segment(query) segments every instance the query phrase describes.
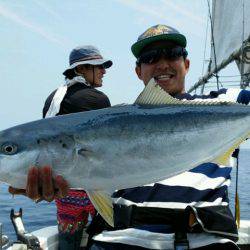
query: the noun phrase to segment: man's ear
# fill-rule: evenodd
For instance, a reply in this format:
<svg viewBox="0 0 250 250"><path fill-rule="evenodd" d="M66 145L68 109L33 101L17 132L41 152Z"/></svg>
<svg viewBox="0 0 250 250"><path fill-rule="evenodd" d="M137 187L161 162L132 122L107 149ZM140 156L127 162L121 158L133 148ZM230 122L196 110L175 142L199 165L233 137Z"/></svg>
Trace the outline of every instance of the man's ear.
<svg viewBox="0 0 250 250"><path fill-rule="evenodd" d="M190 71L189 70L190 65L190 61L187 57L184 61L185 67L186 68L186 72Z"/></svg>
<svg viewBox="0 0 250 250"><path fill-rule="evenodd" d="M136 64L135 71L139 79L142 80L141 77L141 67L137 65Z"/></svg>

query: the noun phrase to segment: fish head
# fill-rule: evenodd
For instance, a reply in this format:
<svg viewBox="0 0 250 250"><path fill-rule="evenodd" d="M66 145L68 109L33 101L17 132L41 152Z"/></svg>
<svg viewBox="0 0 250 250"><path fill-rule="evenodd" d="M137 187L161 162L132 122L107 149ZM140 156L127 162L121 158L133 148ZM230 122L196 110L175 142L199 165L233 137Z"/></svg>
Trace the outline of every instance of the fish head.
<svg viewBox="0 0 250 250"><path fill-rule="evenodd" d="M39 153L34 145L34 139L36 138L31 138L27 141L27 134L22 133L25 131L18 129L12 128L14 129L8 129L0 132L0 170L1 174L0 181L15 185L17 179L23 179L25 174L26 174L29 167L30 166L34 165L36 159Z"/></svg>
<svg viewBox="0 0 250 250"><path fill-rule="evenodd" d="M73 148L72 145L73 141L69 136L63 135L58 135L56 131L52 129L47 129L36 127L34 122L14 127L0 132L0 181L10 184L15 187L24 187L26 182L27 173L30 166L38 166L38 167L47 165L52 166L62 167L63 164L69 164L69 161L72 161L72 152ZM63 169L67 169L64 165Z"/></svg>

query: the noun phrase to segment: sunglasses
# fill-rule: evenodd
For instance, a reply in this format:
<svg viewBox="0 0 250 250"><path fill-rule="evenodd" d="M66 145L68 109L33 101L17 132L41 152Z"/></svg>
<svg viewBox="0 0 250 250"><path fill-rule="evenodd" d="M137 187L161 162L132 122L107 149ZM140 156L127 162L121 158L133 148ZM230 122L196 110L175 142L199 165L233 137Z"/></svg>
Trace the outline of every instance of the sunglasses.
<svg viewBox="0 0 250 250"><path fill-rule="evenodd" d="M163 48L153 49L145 52L140 55L137 60L137 64L145 63L146 64L151 64L155 63L159 61L161 57L163 57L169 60L175 60L181 57L184 57L184 59L186 58L188 54L185 48L179 47L175 47L177 48Z"/></svg>
<svg viewBox="0 0 250 250"><path fill-rule="evenodd" d="M106 69L105 65L103 64L99 65L85 64L85 66L84 64L85 68L89 69L93 69L93 66L95 68L102 69Z"/></svg>

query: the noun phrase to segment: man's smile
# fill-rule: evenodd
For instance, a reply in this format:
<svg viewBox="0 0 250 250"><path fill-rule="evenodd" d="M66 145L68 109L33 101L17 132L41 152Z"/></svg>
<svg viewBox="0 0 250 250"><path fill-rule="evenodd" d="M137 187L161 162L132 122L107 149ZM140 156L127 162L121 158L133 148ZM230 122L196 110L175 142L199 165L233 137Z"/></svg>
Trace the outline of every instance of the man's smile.
<svg viewBox="0 0 250 250"><path fill-rule="evenodd" d="M156 82L158 82L167 81L171 79L176 75L173 73L166 73L168 74L163 74L155 76L154 78Z"/></svg>

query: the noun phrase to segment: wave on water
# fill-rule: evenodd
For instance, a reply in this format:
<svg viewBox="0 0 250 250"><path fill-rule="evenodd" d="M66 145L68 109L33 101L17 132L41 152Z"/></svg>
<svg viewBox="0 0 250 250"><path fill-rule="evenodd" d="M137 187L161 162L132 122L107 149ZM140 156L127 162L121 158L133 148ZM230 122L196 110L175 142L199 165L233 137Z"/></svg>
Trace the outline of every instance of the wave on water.
<svg viewBox="0 0 250 250"><path fill-rule="evenodd" d="M25 229L29 232L39 229L46 226L56 225L56 208L54 202L49 203L45 202L36 203L31 200L25 196L17 195L13 197L12 195L8 193L8 189L7 185L0 184L0 221L3 225L3 233L7 235L11 239L16 239L14 229L11 222L10 217L10 212L13 208L17 213L21 207L23 210L23 220Z"/></svg>

